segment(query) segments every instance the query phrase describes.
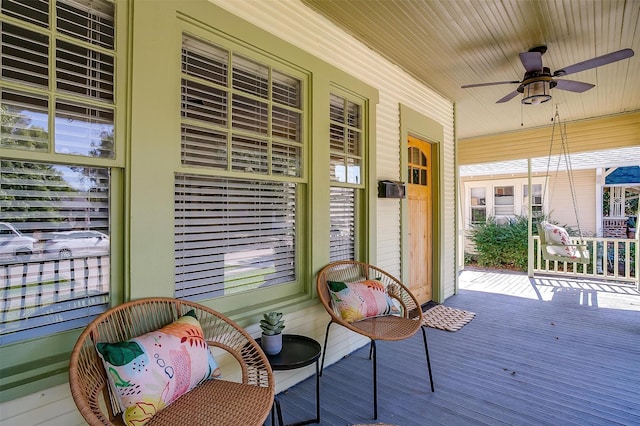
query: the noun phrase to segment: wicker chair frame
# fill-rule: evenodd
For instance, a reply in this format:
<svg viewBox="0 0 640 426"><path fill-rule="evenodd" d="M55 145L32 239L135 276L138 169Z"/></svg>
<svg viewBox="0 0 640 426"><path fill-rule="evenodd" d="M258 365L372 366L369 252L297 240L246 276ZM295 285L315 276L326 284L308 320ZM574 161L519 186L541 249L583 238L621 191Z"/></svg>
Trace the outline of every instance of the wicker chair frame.
<svg viewBox="0 0 640 426"><path fill-rule="evenodd" d="M396 278L382 269L366 263L355 261L337 261L329 264L319 271L316 281L317 291L320 301L331 318L326 330L321 365L321 373L323 371L329 333L331 325L335 323L370 339L370 358L373 362L373 379L374 419L378 418L377 392L376 340L389 341L399 341L412 337L418 330L422 329L423 338L431 389L434 393L434 386L429 356L426 332L426 328L422 323L422 309L417 300L410 290ZM375 279L381 282L390 296L398 300L402 306L403 316L388 315L370 318L350 323L346 321L334 310L328 286L326 281L358 281L367 279Z"/></svg>
<svg viewBox="0 0 640 426"><path fill-rule="evenodd" d="M221 379L208 380L179 398L152 417L146 425L176 425L183 424L206 425L261 425L267 417L273 404L275 385L273 373L266 357L259 345L247 332L224 315L196 303L170 298L146 298L125 303L112 308L100 315L90 323L78 338L71 355L69 374L71 393L78 409L89 425L123 424L119 407L111 391L103 364L94 347L99 342L119 342L158 329L174 321L190 310L194 309L208 344L226 351L237 360L242 372L240 381L234 382Z"/></svg>

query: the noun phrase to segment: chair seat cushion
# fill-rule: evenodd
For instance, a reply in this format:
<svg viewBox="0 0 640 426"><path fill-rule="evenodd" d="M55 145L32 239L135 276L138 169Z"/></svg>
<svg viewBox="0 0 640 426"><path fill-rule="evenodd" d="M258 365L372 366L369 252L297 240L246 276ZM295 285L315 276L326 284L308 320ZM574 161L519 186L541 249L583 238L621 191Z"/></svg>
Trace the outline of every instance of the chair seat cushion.
<svg viewBox="0 0 640 426"><path fill-rule="evenodd" d="M362 319L384 315L400 315L401 311L398 305L389 297L383 284L377 280L365 280L356 282L328 281L329 289L334 306L344 320L351 323Z"/></svg>
<svg viewBox="0 0 640 426"><path fill-rule="evenodd" d="M105 366L110 383L122 412L123 421L128 425L141 425L146 423L158 412L181 396L208 379L220 376L220 371L204 337L201 326L194 313L191 311L174 322L160 329L123 342L109 343L97 343L96 348Z"/></svg>

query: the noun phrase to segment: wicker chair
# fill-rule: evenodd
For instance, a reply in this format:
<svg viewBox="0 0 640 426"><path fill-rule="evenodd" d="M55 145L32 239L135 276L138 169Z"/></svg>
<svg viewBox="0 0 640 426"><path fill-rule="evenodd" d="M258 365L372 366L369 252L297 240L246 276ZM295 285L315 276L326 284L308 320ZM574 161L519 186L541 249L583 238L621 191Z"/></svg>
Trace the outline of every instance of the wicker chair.
<svg viewBox="0 0 640 426"><path fill-rule="evenodd" d="M102 314L89 324L80 336L73 350L70 361L69 378L72 396L81 414L90 425L123 424L120 410L111 393L104 367L94 347L99 342L119 342L158 329L174 321L189 310L194 309L208 344L224 350L232 355L238 362L242 371L242 381L233 382L220 379L208 380L182 396L152 417L147 425L178 425L183 424L206 425L260 425L265 421L272 407L275 387L273 374L265 354L248 333L223 315L196 303L169 298L148 298L121 304Z"/></svg>
<svg viewBox="0 0 640 426"><path fill-rule="evenodd" d="M434 389L425 327L421 327L422 323L422 310L416 299L409 290L399 280L383 270L372 265L356 261L337 261L326 266L318 273L316 282L318 295L324 307L331 318L326 330L321 366L321 373L324 366L328 338L331 325L336 323L354 332L367 337L371 340L370 357L373 361L373 379L374 419L378 418L377 391L376 340L395 341L406 339L414 335L418 330L422 329L423 338L430 382L432 393ZM327 281L358 281L366 279L375 279L380 281L385 287L389 295L399 301L403 308L403 316L388 315L369 318L354 322L347 322L334 310L328 286Z"/></svg>

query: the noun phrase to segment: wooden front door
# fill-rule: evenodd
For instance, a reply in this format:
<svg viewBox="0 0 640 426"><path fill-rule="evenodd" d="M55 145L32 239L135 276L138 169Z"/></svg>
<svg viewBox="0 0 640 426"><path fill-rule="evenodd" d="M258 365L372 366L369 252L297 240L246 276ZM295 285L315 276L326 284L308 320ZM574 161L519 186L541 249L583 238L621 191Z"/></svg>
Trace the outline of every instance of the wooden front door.
<svg viewBox="0 0 640 426"><path fill-rule="evenodd" d="M431 145L427 142L408 136L408 181L407 185L409 254L408 258L409 278L408 286L421 304L432 300L432 276L433 272L432 261L432 238L433 234L432 225L432 166Z"/></svg>

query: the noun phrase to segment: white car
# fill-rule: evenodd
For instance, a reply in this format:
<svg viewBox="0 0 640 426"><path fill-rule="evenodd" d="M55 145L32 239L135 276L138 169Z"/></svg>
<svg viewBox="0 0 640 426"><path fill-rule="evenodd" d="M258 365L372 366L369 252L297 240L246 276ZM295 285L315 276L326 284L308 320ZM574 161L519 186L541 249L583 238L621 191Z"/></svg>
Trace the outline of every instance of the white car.
<svg viewBox="0 0 640 426"><path fill-rule="evenodd" d="M34 252L34 244L38 241L34 238L25 236L11 224L6 222L0 222L0 259L5 261L24 260L28 260Z"/></svg>
<svg viewBox="0 0 640 426"><path fill-rule="evenodd" d="M44 245L44 254L54 254L61 259L65 259L73 257L103 255L108 254L110 246L109 236L103 233L96 231L68 231L64 232L54 232L50 234Z"/></svg>

